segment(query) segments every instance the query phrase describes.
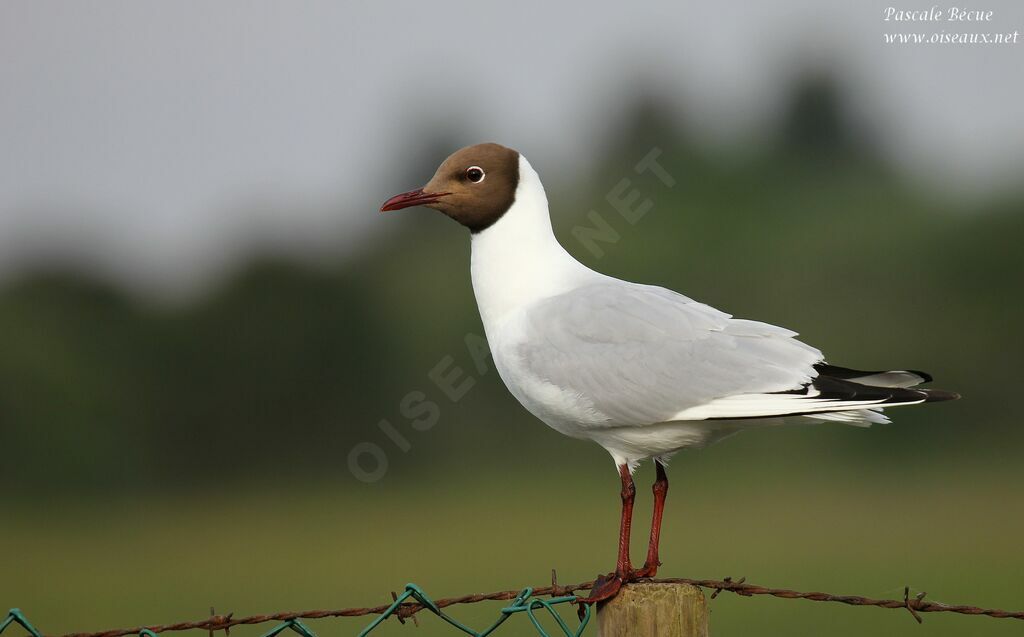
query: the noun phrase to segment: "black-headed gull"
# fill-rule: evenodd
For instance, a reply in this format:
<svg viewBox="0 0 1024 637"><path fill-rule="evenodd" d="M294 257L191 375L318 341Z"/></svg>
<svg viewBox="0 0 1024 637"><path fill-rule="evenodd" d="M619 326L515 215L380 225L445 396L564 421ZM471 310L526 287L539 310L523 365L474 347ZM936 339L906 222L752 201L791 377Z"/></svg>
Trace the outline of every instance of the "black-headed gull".
<svg viewBox="0 0 1024 637"><path fill-rule="evenodd" d="M509 390L533 415L564 435L596 441L612 455L621 479L622 510L616 569L597 585L586 602L605 600L615 595L624 582L656 575L661 521L668 484L664 466L671 455L682 448L703 446L743 429L790 421L836 421L858 425L885 422L884 408L958 398L953 392L909 388L932 379L919 371L858 371L826 364L820 351L795 339L796 332L764 323L739 319L668 289L624 281L593 271L573 258L558 242L552 230L545 191L536 172L519 152L490 142L463 148L446 159L425 187L393 197L382 205L381 212L421 205L440 210L472 232L471 271L473 289L496 369ZM632 569L628 548L635 487L631 475L639 461L654 458L657 477L653 487L655 502L647 559L641 569Z"/></svg>

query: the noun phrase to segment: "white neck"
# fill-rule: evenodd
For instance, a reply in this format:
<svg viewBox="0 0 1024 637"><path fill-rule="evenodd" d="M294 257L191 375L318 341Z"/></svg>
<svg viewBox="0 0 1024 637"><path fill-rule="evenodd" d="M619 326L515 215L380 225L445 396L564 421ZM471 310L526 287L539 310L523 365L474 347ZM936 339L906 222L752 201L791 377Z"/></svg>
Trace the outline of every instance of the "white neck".
<svg viewBox="0 0 1024 637"><path fill-rule="evenodd" d="M573 289L600 276L577 261L559 244L553 233L544 189L537 174L523 156L519 156L519 181L512 207L492 226L472 236L471 272L474 291L485 328L488 332L512 311L548 297Z"/></svg>

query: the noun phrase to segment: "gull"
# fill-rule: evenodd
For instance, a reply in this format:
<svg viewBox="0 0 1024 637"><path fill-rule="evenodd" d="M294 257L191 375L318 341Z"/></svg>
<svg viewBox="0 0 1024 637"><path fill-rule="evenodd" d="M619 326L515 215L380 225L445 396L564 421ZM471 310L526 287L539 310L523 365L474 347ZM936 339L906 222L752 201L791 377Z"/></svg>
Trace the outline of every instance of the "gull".
<svg viewBox="0 0 1024 637"><path fill-rule="evenodd" d="M927 373L911 370L861 371L828 364L819 350L796 339L796 332L765 323L737 318L666 288L629 282L601 274L580 263L564 249L553 234L546 195L538 174L519 152L492 142L461 148L445 160L425 187L391 197L380 207L382 212L422 205L440 211L471 231L471 284L495 367L508 389L529 412L561 434L598 443L613 457L621 483L621 514L615 571L600 577L584 604L614 598L624 583L655 576L660 565L658 553L668 480L665 469L671 455L684 448L699 448L745 429L785 423L831 421L864 426L888 421L882 409L959 398L956 393L911 387L933 380ZM630 564L629 547L635 489L632 473L641 461L653 459L656 468L653 515L645 564L637 570Z"/></svg>

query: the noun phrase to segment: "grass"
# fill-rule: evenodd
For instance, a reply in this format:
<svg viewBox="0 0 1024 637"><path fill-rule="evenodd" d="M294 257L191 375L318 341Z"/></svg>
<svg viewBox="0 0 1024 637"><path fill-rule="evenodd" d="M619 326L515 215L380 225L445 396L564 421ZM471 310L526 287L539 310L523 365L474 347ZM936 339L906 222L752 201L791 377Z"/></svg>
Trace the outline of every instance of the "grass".
<svg viewBox="0 0 1024 637"><path fill-rule="evenodd" d="M0 605L19 606L47 635L203 618L211 606L240 615L286 610L373 605L389 602L390 592L413 580L435 597L544 584L555 566L563 583L587 580L612 565L617 509L615 476L609 467L591 467L592 481L556 484L557 466L528 481L468 466L419 485L380 484L356 489L352 483L227 487L207 493L16 503L8 507L0 532L4 558L0 580ZM717 446L675 465L663 540L663 575L694 577L744 576L760 585L899 598L904 584L928 591L930 599L1016 609L1024 607L1024 510L1018 503L1019 473L965 467L856 475L826 470L827 458L794 458L783 471L774 457L739 472L716 473L712 466L733 451ZM1019 621L929 614L918 628L906 612L767 598L742 598L724 593L712 602L712 627L716 635L817 635L826 630L832 635L1019 635ZM471 625L484 626L497 615L500 603L458 607L451 612ZM323 635L355 634L369 619L334 619L311 623ZM638 536L647 532L649 467L639 475ZM423 616L417 635L453 634L435 618ZM523 616L504 628L505 634L530 634ZM232 635L256 636L271 626L233 628ZM412 630L389 621L378 634ZM641 557L643 537L635 537L634 556Z"/></svg>

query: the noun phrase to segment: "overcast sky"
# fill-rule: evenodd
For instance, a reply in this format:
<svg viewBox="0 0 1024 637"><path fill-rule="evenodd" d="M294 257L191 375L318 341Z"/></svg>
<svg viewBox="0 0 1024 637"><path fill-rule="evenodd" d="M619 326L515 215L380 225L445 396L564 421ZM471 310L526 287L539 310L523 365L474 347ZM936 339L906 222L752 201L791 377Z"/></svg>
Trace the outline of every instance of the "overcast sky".
<svg viewBox="0 0 1024 637"><path fill-rule="evenodd" d="M809 65L834 68L859 120L882 133L888 152L909 174L937 188L976 194L1012 187L1021 179L1024 156L1024 46L885 45L885 31L1024 32L1024 3L1011 0L969 4L994 11L991 23L884 23L885 2L631 2L612 7L583 2L260 2L248 0L206 2L6 0L0 9L0 277L42 254L84 261L136 286L186 287L226 265L252 242L344 250L382 228L375 207L393 191L419 185L394 182L408 176L408 156L442 134L465 143L492 139L519 148L545 176L564 183L582 173L607 124L630 103L642 79L658 86L709 140L755 138L778 113L794 77ZM896 8L927 9L930 3L909 3Z"/></svg>

